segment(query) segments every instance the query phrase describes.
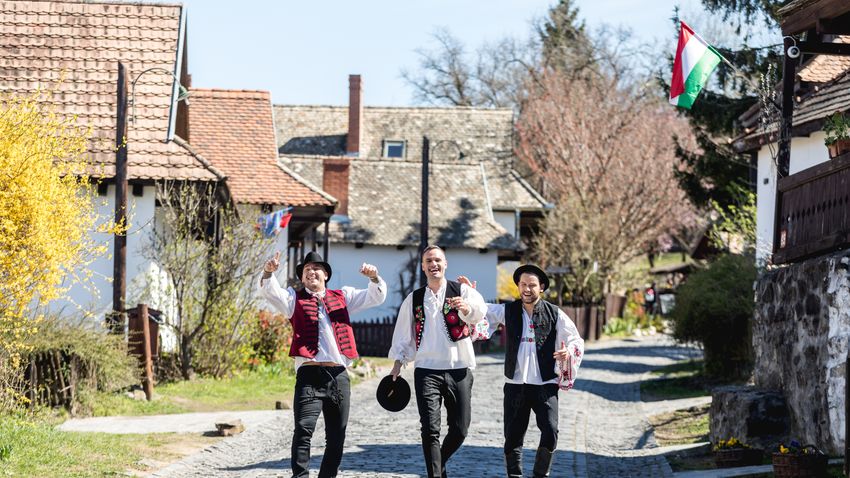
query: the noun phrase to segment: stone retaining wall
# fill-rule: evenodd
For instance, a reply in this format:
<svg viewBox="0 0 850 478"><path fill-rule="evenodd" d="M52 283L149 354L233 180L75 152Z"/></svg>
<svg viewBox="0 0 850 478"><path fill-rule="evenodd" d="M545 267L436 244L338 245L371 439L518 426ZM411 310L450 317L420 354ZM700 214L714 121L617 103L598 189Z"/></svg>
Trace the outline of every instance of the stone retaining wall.
<svg viewBox="0 0 850 478"><path fill-rule="evenodd" d="M845 368L850 330L850 250L831 255L820 257L767 272L758 279L756 285L756 308L753 326L753 338L755 357L755 386L763 388L781 391L786 400L790 416L791 434L804 443L812 443L825 449L828 453L843 454L844 438L844 422Z"/></svg>

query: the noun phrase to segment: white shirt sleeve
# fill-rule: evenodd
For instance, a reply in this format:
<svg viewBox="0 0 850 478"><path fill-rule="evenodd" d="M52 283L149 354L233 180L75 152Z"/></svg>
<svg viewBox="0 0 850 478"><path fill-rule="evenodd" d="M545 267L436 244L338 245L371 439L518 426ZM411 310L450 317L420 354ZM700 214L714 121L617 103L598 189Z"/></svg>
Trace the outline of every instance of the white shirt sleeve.
<svg viewBox="0 0 850 478"><path fill-rule="evenodd" d="M295 301L295 292L291 287L283 289L274 275L269 278L264 280L261 275L259 282L259 289L260 293L267 301L287 318L291 317L294 311Z"/></svg>
<svg viewBox="0 0 850 478"><path fill-rule="evenodd" d="M465 316L464 314L459 312L459 316L463 321L473 325L483 320L487 314L488 308L486 303L478 291L470 287L466 286L466 284L461 284L461 295L471 308L469 315Z"/></svg>
<svg viewBox="0 0 850 478"><path fill-rule="evenodd" d="M392 342L388 357L406 363L415 359L416 351L416 343L414 333L412 311L412 294L409 294L400 307L393 335Z"/></svg>
<svg viewBox="0 0 850 478"><path fill-rule="evenodd" d="M383 279L379 277L379 282L375 283L370 280L367 289L357 289L347 286L341 288L346 300L346 305L350 314L354 314L363 310L380 305L385 301L387 293L387 286Z"/></svg>
<svg viewBox="0 0 850 478"><path fill-rule="evenodd" d="M562 390L568 390L572 388L584 354L584 340L581 338L575 325L563 310L559 310L557 323L556 346L556 350L560 350L563 344L567 348L568 354L568 359L561 370L561 364L556 363L556 372L559 377L558 381L559 385Z"/></svg>

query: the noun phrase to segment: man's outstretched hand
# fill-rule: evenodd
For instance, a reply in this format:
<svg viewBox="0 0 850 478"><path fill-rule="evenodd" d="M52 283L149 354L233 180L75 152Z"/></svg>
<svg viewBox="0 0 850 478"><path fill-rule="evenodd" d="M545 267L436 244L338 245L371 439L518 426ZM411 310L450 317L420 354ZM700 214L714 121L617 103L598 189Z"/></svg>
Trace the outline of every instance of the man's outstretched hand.
<svg viewBox="0 0 850 478"><path fill-rule="evenodd" d="M461 275L462 276L458 276L457 281L458 282L462 284L466 284L467 286L472 288L475 289L477 288L477 281L471 281L468 277Z"/></svg>
<svg viewBox="0 0 850 478"><path fill-rule="evenodd" d="M276 251L274 256L265 263L263 268L264 272L271 274L277 271L280 265L280 261L281 253L280 251Z"/></svg>
<svg viewBox="0 0 850 478"><path fill-rule="evenodd" d="M374 281L378 280L378 270L376 266L367 263L363 263L360 269L360 273L365 276Z"/></svg>

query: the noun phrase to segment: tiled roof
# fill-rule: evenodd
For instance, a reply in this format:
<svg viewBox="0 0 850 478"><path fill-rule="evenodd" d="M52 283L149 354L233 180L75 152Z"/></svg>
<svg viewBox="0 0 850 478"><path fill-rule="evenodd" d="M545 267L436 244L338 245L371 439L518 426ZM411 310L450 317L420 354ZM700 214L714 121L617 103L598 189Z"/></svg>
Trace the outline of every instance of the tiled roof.
<svg viewBox="0 0 850 478"><path fill-rule="evenodd" d="M290 205L295 206L309 206L313 205L332 206L336 200L279 164L270 96L267 91L192 89L189 110L189 134L192 145L227 175L227 182L232 196L237 203Z"/></svg>
<svg viewBox="0 0 850 478"><path fill-rule="evenodd" d="M446 161L454 159L463 151L465 161L476 162L480 160L510 162L513 157L513 111L508 109L461 107L366 107L362 109L360 157L381 158L384 140L403 140L407 143L405 160L421 160L422 135L427 135L431 141L431 155L433 160ZM280 154L339 156L345 154L345 141L348 125L348 106L308 106L274 105L277 131Z"/></svg>
<svg viewBox="0 0 850 478"><path fill-rule="evenodd" d="M818 55L813 58L802 68L798 72L798 76L801 81L816 83L824 83L832 81L845 72L850 66L850 56L826 55ZM838 43L850 43L850 37L844 36L834 38L833 42Z"/></svg>
<svg viewBox="0 0 850 478"><path fill-rule="evenodd" d="M178 68L178 58L183 58L182 39L185 35L183 7L176 4L64 1L28 1L0 0L0 92L21 95L30 94L37 90L54 88L53 101L59 113L78 116L78 123L92 126L93 134L90 149L94 161L104 167L103 175L114 176L114 153L116 105L117 64L120 60L127 69L128 84L146 69L160 68L181 76L186 65ZM175 85L171 75L158 71L151 71L138 78L135 87L135 120L128 123L128 172L131 179L221 180L221 174L179 142L165 142L170 127Z"/></svg>
<svg viewBox="0 0 850 478"><path fill-rule="evenodd" d="M809 93L795 97L792 121L794 135L801 134L808 134L820 128L822 120L837 112L850 111L850 62L837 56L822 55L814 58L801 69L813 84ZM756 104L743 114L739 119L743 133L733 141L733 147L738 151L747 151L759 148L763 143L776 141L777 129L776 124L768 131L764 131L758 123L761 114L760 105ZM815 83L814 78L831 78L824 83ZM844 64L844 69L836 74L837 68ZM781 104L781 93L776 101Z"/></svg>
<svg viewBox="0 0 850 478"><path fill-rule="evenodd" d="M421 164L414 162L396 162L358 159L350 161L348 216L351 222L331 222L331 239L339 242L384 245L419 245L421 186ZM429 206L429 242L448 247L515 249L520 247L514 238L489 216L481 166L477 164L459 165L435 164L431 167ZM321 163L298 157L284 157L295 165L321 168Z"/></svg>

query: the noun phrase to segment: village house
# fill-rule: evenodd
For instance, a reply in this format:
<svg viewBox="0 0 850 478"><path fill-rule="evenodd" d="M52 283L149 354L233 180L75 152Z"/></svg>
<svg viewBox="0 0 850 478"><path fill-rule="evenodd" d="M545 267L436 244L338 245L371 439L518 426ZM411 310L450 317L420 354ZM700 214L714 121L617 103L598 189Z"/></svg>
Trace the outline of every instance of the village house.
<svg viewBox="0 0 850 478"><path fill-rule="evenodd" d="M757 164L757 207L758 263L767 267L755 284L756 308L752 332L755 355L755 389L715 395L719 411L725 404L734 410L723 412L720 418L712 417L712 441L724 436L746 437L750 440L766 433L781 434L811 443L832 454L844 454L848 423L846 416L848 345L850 341L850 208L847 189L850 182L850 152L830 158L825 145L824 123L828 116L850 110L850 26L850 3L831 0L794 0L779 10L785 49L780 112L769 115L779 123L760 129L758 120L768 113L756 106L740 118L744 133L732 143L737 152L750 153ZM751 414L756 410L763 414L755 421ZM787 144L778 132L788 131Z"/></svg>
<svg viewBox="0 0 850 478"><path fill-rule="evenodd" d="M1 0L3 20L0 24L0 94L27 95L39 90L52 92L51 99L60 114L77 116L79 124L92 126L93 134L89 148L92 159L101 167L98 191L103 202L97 208L102 218L115 217L115 165L118 69L119 61L125 66L129 100L127 136L128 164L128 229L126 251L126 305L132 307L137 299L154 300L152 306L167 308L169 299L160 280L155 280L166 297L150 297L151 279L162 278L162 273L143 253L150 231L158 222L157 186L167 180L217 184L221 201L235 200L246 220L255 220L259 214L292 206L290 226L276 240L279 249L315 241L315 229L325 223L334 211L336 200L278 164L270 98L267 92L187 90L191 84L186 43L186 8L179 4L129 3L101 1L35 1ZM50 303L51 310L66 316L86 315L100 322L113 310L113 237L92 232L97 240L109 246L108 255L92 263L92 283L72 285L69 300Z"/></svg>
<svg viewBox="0 0 850 478"><path fill-rule="evenodd" d="M478 281L478 288L486 299L496 299L497 264L521 259L530 236L548 203L515 170L513 150L513 112L509 109L442 107L373 107L364 105L362 80L358 74L349 76L349 106L314 106L274 105L280 161L339 200L339 206L326 231L331 245L329 260L335 268L330 287L361 283L356 270L363 261L375 264L390 286L388 300L379 310L357 316L354 320L395 315L403 298L415 288L419 274L418 255L421 239L423 141L429 138L428 241L447 248L449 278L464 274Z"/></svg>

